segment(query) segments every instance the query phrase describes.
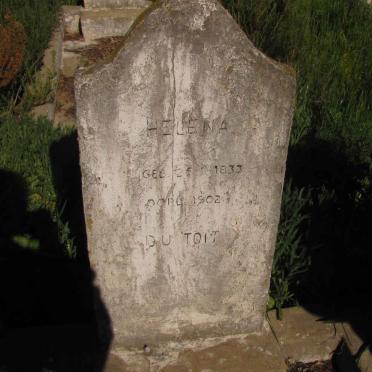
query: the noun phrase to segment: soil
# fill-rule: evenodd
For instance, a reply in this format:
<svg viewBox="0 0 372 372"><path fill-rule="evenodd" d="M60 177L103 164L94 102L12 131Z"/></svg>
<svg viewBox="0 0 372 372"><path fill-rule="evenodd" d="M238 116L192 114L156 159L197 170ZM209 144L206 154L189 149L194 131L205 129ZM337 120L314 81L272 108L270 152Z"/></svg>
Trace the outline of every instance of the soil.
<svg viewBox="0 0 372 372"><path fill-rule="evenodd" d="M67 77L62 75L59 82L59 86L56 93L57 104L56 108L58 112L63 113L64 117L69 118L75 119L75 108L74 85L74 77Z"/></svg>
<svg viewBox="0 0 372 372"><path fill-rule="evenodd" d="M57 92L58 98L57 96L58 101L65 103L74 102L74 77L67 77L62 75L59 82L59 88Z"/></svg>
<svg viewBox="0 0 372 372"><path fill-rule="evenodd" d="M88 59L89 64L93 64L103 60L114 52L122 43L125 39L125 37L107 37L109 38L104 38L97 40L97 43L91 46L83 48L78 52L82 55Z"/></svg>
<svg viewBox="0 0 372 372"><path fill-rule="evenodd" d="M328 361L319 361L306 363L294 361L287 361L288 367L288 372L336 372L336 371L333 366L333 364L331 360L326 360Z"/></svg>
<svg viewBox="0 0 372 372"><path fill-rule="evenodd" d="M82 35L77 33L67 33L67 31L64 35L64 41L83 41L84 39Z"/></svg>

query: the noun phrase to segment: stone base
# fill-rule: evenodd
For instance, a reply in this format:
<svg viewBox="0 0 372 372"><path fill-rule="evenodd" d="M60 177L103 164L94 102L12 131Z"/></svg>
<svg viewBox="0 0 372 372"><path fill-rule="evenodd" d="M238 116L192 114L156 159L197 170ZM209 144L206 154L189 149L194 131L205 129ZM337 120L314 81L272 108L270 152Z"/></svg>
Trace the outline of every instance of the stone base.
<svg viewBox="0 0 372 372"><path fill-rule="evenodd" d="M111 10L113 9L88 10L84 11L81 16L81 26L82 32L86 41L90 41L102 38L116 36L124 36L137 18L146 8L141 7L139 8L127 8Z"/></svg>
<svg viewBox="0 0 372 372"><path fill-rule="evenodd" d="M85 0L84 3L86 9L105 8L112 8L110 9L129 7L136 7L149 6L151 3L151 1L145 0Z"/></svg>
<svg viewBox="0 0 372 372"><path fill-rule="evenodd" d="M108 359L106 365L104 372L127 372L131 371L146 372L178 372L199 371L218 372L216 371L237 372L245 371L248 372L260 372L264 371L287 372L287 367L279 346L270 332L267 330L261 335L252 334L248 336L244 335L236 337L225 337L202 340L190 342L183 342L164 345L163 347L152 349L150 348L148 353L144 352L137 352L120 349L113 350ZM121 370L119 367L121 361Z"/></svg>
<svg viewBox="0 0 372 372"><path fill-rule="evenodd" d="M243 335L238 337L226 337L188 342L172 343L160 346L148 345L148 350L132 350L116 348L112 350L106 362L104 372L184 372L193 371L224 372L284 372L288 370L287 361L311 362L332 359L336 351L336 362L338 370L352 372L356 366L353 358L347 360L347 353L340 353L340 344L345 341L350 355L355 355L360 348L363 342L348 323L336 323L319 321L319 317L299 307L294 307L283 310L283 320L277 320L274 310L268 313L265 329L262 334ZM372 372L372 354L366 349L360 358L358 366L361 372Z"/></svg>

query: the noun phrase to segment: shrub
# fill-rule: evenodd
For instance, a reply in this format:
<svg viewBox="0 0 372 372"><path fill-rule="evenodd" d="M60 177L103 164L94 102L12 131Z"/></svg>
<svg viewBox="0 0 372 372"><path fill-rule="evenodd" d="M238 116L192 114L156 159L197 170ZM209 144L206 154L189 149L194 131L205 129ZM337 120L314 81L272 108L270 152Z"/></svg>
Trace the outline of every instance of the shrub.
<svg viewBox="0 0 372 372"><path fill-rule="evenodd" d="M10 13L6 13L3 24L0 24L0 38L1 42L0 47L0 88L7 86L18 73L22 66L25 49L25 36L24 27L12 17Z"/></svg>

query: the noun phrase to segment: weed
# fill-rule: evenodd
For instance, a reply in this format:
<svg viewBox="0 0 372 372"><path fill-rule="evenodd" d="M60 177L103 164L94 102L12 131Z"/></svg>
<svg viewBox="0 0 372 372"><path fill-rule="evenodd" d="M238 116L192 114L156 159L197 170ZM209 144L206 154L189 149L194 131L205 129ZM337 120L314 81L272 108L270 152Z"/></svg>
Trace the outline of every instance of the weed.
<svg viewBox="0 0 372 372"><path fill-rule="evenodd" d="M15 235L13 238L13 242L22 248L27 249L35 250L39 250L40 246L40 244L38 240L34 239L28 234L23 234L25 235Z"/></svg>
<svg viewBox="0 0 372 372"><path fill-rule="evenodd" d="M57 210L55 216L55 221L57 224L58 234L58 238L59 242L65 249L67 256L72 259L75 259L76 257L77 252L73 236L72 238L70 228L68 222L64 222L62 217L66 205L66 201L60 210Z"/></svg>
<svg viewBox="0 0 372 372"><path fill-rule="evenodd" d="M294 294L294 290L300 279L300 275L308 270L310 263L307 253L304 247L303 234L308 216L305 211L310 203L310 190L298 189L292 186L292 182L288 182L283 192L281 218L278 230L277 243L274 258L271 278L270 299L268 307L277 309L278 318L281 318L281 310L283 306L295 303Z"/></svg>
<svg viewBox="0 0 372 372"><path fill-rule="evenodd" d="M45 103L53 101L55 92L58 84L58 76L56 72L51 70L46 70L43 75L39 74L35 74L28 84L25 89L25 94L24 98L22 102L24 109L30 108L34 106L41 105Z"/></svg>

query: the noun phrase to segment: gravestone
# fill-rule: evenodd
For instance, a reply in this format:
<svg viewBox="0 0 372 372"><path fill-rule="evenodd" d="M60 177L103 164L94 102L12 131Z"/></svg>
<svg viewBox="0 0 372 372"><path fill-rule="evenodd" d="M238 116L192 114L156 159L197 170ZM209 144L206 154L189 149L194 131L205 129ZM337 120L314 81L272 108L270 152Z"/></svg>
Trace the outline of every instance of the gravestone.
<svg viewBox="0 0 372 372"><path fill-rule="evenodd" d="M295 95L295 77L289 68L273 61L256 49L225 9L215 0L170 0L156 3L136 25L112 60L80 74L76 82L77 114L85 216L91 266L97 277L97 283L110 315L116 343L137 346L170 340L238 334L260 331L263 323L278 223L285 166Z"/></svg>

